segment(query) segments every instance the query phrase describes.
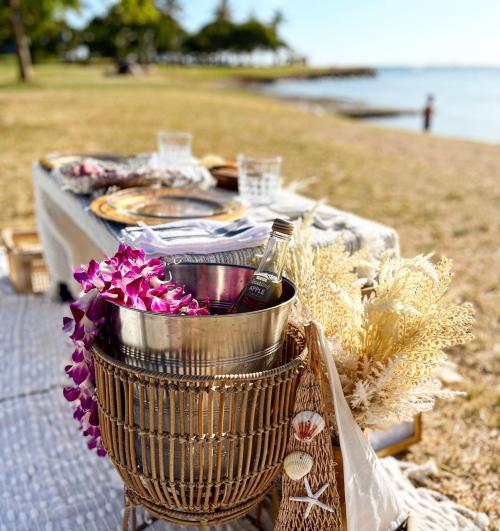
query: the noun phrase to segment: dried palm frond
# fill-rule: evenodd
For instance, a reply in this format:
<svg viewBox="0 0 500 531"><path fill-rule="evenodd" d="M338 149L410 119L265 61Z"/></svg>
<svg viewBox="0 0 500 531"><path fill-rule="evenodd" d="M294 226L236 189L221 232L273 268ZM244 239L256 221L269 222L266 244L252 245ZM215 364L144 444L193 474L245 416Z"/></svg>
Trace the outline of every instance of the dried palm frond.
<svg viewBox="0 0 500 531"><path fill-rule="evenodd" d="M359 339L359 348L348 350L343 359L339 359L340 369L344 376L344 392L359 423L368 427L378 427L403 420L410 420L415 413L431 409L436 397L450 397L457 393L442 390L435 377L436 371L446 358L445 348L469 341L472 337L473 310L471 304L452 304L444 299L451 280L451 261L443 259L435 265L431 264L429 256L418 256L412 259L404 259L386 255L382 260L379 277L374 286L374 294L363 303L363 324Z"/></svg>
<svg viewBox="0 0 500 531"><path fill-rule="evenodd" d="M432 408L437 397L450 397L456 394L442 389L435 377L436 371L446 358L445 348L469 341L472 337L473 310L470 304L452 304L444 298L452 278L452 265L450 260L444 258L434 265L430 255L404 259L387 252L380 258L379 273L374 282L371 297L361 298L361 283L355 272L367 267L366 253L347 254L342 243L331 247L313 248L310 228L313 212L301 221L296 229L286 273L297 284L299 301L298 314L304 319L312 319L322 323L327 337L339 340L343 348L337 355L336 362L345 395L360 427L378 427L405 420L410 420L415 414Z"/></svg>

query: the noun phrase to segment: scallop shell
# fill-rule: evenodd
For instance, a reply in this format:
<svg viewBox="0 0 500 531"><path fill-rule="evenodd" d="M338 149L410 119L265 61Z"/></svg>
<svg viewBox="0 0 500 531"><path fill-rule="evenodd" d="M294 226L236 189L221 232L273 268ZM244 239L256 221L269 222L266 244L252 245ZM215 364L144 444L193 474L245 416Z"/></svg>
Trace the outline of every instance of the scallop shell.
<svg viewBox="0 0 500 531"><path fill-rule="evenodd" d="M325 421L319 413L310 411L301 411L293 418L292 422L295 438L303 442L309 442L323 430L325 426Z"/></svg>
<svg viewBox="0 0 500 531"><path fill-rule="evenodd" d="M311 470L314 463L314 460L312 456L304 452L297 451L289 454L285 457L284 464L284 469L286 473L292 480L297 481L301 479L308 474Z"/></svg>

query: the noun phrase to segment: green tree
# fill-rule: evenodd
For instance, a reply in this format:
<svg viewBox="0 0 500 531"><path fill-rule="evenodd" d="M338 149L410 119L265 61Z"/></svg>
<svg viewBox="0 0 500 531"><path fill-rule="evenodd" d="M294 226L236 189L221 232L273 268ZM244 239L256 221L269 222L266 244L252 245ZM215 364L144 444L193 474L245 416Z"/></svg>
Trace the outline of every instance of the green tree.
<svg viewBox="0 0 500 531"><path fill-rule="evenodd" d="M156 52L162 52L180 50L186 34L176 19L175 14L179 12L180 4L171 0L166 1L142 0L121 0L118 4L114 5L104 17L95 17L81 33L80 42L88 45L92 53L114 58L118 60L126 57L131 54L136 54L141 62L150 62Z"/></svg>
<svg viewBox="0 0 500 531"><path fill-rule="evenodd" d="M214 11L214 16L213 20L203 26L196 34L192 35L185 40L184 46L186 51L207 56L216 56L231 49L232 45L232 38L235 26L232 20L231 11L228 0L220 0Z"/></svg>
<svg viewBox="0 0 500 531"><path fill-rule="evenodd" d="M183 12L182 4L177 0L156 0L155 4L160 14L160 17L156 29L156 39L157 51L160 53L172 51L180 51L187 34L180 24L178 18Z"/></svg>
<svg viewBox="0 0 500 531"><path fill-rule="evenodd" d="M187 35L186 31L181 26L175 17L167 14L162 13L156 26L155 31L155 40L156 50L158 53L171 52L177 52L181 51L185 39Z"/></svg>
<svg viewBox="0 0 500 531"><path fill-rule="evenodd" d="M182 7L178 0L121 0L108 11L105 16L93 19L81 34L81 42L87 44L93 53L121 59L133 53L138 55L141 61L147 62L157 53L162 53L181 50L196 55L198 61L219 62L226 60L232 54L250 54L257 50L268 50L275 51L284 45L277 32L283 19L282 13L277 12L270 23L261 22L254 16L240 24L233 22L231 15L231 8L228 0L220 0L214 11L213 18L196 33L187 36L177 19Z"/></svg>
<svg viewBox="0 0 500 531"><path fill-rule="evenodd" d="M224 53L231 52L239 55L252 53L257 50L270 50L275 52L285 45L284 41L278 35L279 26L283 21L283 14L278 10L270 23L261 22L255 16L251 16L241 24L234 23L231 17L231 10L228 0L220 0L215 10L213 20L206 24L196 33L190 36L185 40L184 47L185 51L193 53L206 60L220 60Z"/></svg>
<svg viewBox="0 0 500 531"><path fill-rule="evenodd" d="M47 44L56 42L60 37L60 32L64 27L63 21L66 8L79 9L79 0L0 0L0 20L10 20L10 37L15 45L19 68L19 76L22 81L29 81L32 76L32 63L30 45L38 39L43 38Z"/></svg>
<svg viewBox="0 0 500 531"><path fill-rule="evenodd" d="M158 21L160 16L155 4L154 0L122 0L116 6L117 13L126 27L135 33L135 37L137 45L137 51L140 61L144 63L150 62L154 50L154 26Z"/></svg>
<svg viewBox="0 0 500 531"><path fill-rule="evenodd" d="M269 27L252 17L245 22L234 27L231 37L231 49L237 52L242 52L249 53L259 49L268 49L273 46L273 36Z"/></svg>
<svg viewBox="0 0 500 531"><path fill-rule="evenodd" d="M156 22L159 17L159 13L156 7L154 0L122 0L113 8L119 15L123 23L127 25L144 26L150 25Z"/></svg>
<svg viewBox="0 0 500 531"><path fill-rule="evenodd" d="M230 21L221 19L209 23L204 26L195 34L186 39L185 43L186 51L204 54L213 54L230 50L232 46L232 36L234 29L234 24Z"/></svg>

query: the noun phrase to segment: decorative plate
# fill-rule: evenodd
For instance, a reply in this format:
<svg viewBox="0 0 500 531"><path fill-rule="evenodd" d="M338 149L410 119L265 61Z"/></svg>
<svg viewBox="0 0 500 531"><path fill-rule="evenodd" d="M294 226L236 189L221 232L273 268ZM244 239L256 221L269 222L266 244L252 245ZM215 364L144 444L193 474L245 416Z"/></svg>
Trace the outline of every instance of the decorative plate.
<svg viewBox="0 0 500 531"><path fill-rule="evenodd" d="M39 160L39 164L44 168L48 170L52 170L54 169L70 163L78 163L87 158L91 158L107 162L122 162L126 157L122 155L110 154L101 153L103 154L74 154L52 153L46 155Z"/></svg>
<svg viewBox="0 0 500 531"><path fill-rule="evenodd" d="M125 224L133 225L142 222L151 225L161 224L170 221L199 218L208 218L218 220L232 220L240 217L245 213L245 208L240 202L221 192L192 189L143 188L132 188L102 196L93 201L90 206L93 213L101 218Z"/></svg>

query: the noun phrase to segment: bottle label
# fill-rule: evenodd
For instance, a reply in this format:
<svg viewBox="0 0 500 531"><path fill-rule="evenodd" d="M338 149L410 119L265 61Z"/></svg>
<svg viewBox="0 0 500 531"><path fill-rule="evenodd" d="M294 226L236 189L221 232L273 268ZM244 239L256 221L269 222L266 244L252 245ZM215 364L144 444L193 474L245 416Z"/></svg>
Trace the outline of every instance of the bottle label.
<svg viewBox="0 0 500 531"><path fill-rule="evenodd" d="M264 301L267 300L266 294L272 287L273 282L270 278L258 275L255 275L251 280L247 288L247 293L253 297Z"/></svg>
<svg viewBox="0 0 500 531"><path fill-rule="evenodd" d="M281 281L277 281L275 275L256 274L251 280L242 294L240 299L235 303L233 311L243 312L248 311L256 311L267 308L277 303L281 296L282 290L282 285Z"/></svg>

